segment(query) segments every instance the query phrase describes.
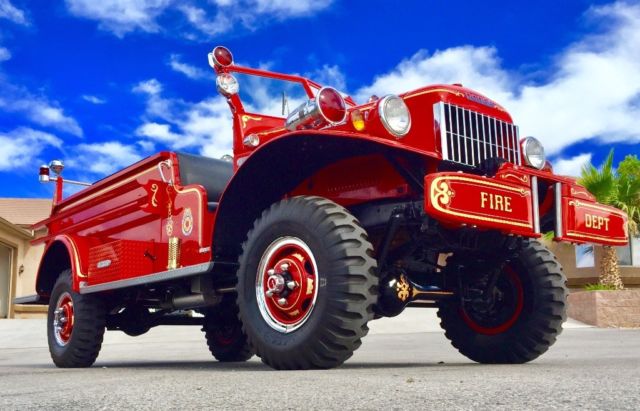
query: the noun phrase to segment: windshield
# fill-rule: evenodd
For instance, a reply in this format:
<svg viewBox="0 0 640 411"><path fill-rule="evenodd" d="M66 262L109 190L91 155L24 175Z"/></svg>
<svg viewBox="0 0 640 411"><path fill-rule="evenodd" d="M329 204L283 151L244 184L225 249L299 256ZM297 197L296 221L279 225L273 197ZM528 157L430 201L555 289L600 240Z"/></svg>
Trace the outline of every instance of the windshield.
<svg viewBox="0 0 640 411"><path fill-rule="evenodd" d="M276 117L285 117L294 109L304 102L309 98L301 82L284 80L241 73L236 73L235 75L239 83L239 96L246 112L255 113Z"/></svg>

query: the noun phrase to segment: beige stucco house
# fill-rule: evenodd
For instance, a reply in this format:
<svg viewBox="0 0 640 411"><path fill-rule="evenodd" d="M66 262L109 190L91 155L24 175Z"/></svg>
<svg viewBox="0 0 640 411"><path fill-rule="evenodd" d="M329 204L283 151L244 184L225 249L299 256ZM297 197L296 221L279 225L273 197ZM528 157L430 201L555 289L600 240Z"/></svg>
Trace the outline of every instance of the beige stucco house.
<svg viewBox="0 0 640 411"><path fill-rule="evenodd" d="M32 246L29 242L38 236L43 235L44 231L35 232L30 229L31 225L48 217L51 209L51 200L45 199L28 199L0 198L0 318L18 318L44 315L47 307L41 306L18 306L11 304L14 298L22 296L35 294L35 279L38 267L43 250L43 245Z"/></svg>

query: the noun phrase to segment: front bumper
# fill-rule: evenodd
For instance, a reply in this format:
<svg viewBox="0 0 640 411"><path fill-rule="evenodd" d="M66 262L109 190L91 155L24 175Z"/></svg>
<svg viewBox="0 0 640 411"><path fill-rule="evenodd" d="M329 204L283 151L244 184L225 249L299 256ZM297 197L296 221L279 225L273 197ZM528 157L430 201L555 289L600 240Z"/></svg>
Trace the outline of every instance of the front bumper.
<svg viewBox="0 0 640 411"><path fill-rule="evenodd" d="M503 168L492 178L456 172L433 173L425 176L425 211L432 217L449 227L471 226L480 229L497 230L507 234L521 235L527 237L540 237L549 225L554 232L554 240L576 243L594 243L604 245L623 245L628 243L627 214L618 209L597 203L591 194L572 179L542 172L512 166Z"/></svg>

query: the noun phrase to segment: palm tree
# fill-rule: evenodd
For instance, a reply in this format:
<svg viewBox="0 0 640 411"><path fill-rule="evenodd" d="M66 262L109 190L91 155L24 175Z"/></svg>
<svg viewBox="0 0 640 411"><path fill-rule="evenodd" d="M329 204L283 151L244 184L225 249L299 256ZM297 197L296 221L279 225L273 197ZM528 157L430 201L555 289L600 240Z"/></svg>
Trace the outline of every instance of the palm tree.
<svg viewBox="0 0 640 411"><path fill-rule="evenodd" d="M613 167L613 149L608 156L599 169L590 164L585 165L582 170L582 174L578 182L593 194L599 202L616 207L626 212L629 218L629 233L636 234L640 220L640 178L630 175L619 175ZM615 247L603 246L603 254L600 265L599 283L617 289L624 289L620 275Z"/></svg>

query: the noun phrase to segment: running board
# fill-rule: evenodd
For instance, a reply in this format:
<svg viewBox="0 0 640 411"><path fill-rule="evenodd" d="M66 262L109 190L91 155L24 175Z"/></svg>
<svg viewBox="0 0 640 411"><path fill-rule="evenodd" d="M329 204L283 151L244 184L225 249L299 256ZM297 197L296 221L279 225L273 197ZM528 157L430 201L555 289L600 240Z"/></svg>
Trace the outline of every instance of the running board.
<svg viewBox="0 0 640 411"><path fill-rule="evenodd" d="M111 282L93 285L87 285L85 281L80 283L80 294L87 294L124 288L155 283L187 277L208 272L213 268L214 262L209 262L196 265L189 266L177 269L160 272L134 278L119 280Z"/></svg>
<svg viewBox="0 0 640 411"><path fill-rule="evenodd" d="M43 298L42 296L35 294L37 295L32 295L14 298L13 304L18 305L48 305L48 298Z"/></svg>

